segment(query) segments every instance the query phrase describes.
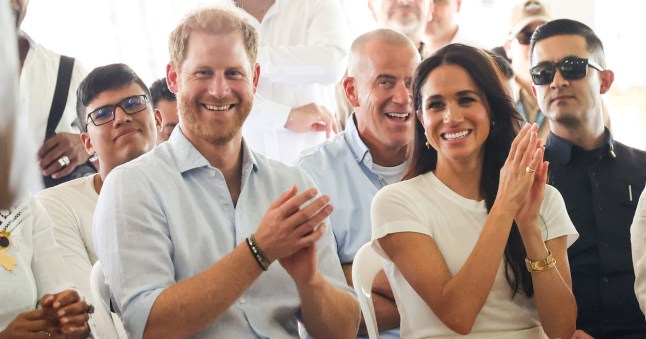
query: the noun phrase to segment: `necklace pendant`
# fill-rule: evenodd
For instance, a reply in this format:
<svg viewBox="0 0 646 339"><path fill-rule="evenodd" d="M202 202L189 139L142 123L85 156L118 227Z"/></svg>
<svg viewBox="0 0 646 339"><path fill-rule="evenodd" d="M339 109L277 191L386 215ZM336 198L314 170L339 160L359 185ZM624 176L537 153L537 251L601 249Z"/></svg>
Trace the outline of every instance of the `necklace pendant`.
<svg viewBox="0 0 646 339"><path fill-rule="evenodd" d="M9 271L13 271L14 267L16 264L16 259L7 253L8 249L8 248L5 247L0 249L0 266L4 267L5 269Z"/></svg>
<svg viewBox="0 0 646 339"><path fill-rule="evenodd" d="M7 248L10 244L10 242L9 237L5 236L0 234L0 248Z"/></svg>

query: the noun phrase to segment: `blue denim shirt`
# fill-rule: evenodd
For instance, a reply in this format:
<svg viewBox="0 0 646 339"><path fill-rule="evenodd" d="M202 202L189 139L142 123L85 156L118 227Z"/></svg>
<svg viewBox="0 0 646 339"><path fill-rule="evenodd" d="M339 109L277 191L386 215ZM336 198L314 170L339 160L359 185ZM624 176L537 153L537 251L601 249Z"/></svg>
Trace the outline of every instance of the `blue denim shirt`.
<svg viewBox="0 0 646 339"><path fill-rule="evenodd" d="M294 184L301 190L315 186L312 180L300 169L290 167L255 154L243 142L242 149L243 156L241 193L234 207L222 171L211 166L177 128L168 141L137 159L114 169L105 181L95 212L93 233L97 254L103 266L116 310L121 317L130 338L141 338L154 301L166 287L200 273L228 254L256 229L271 202ZM199 338L298 338L297 320L300 315L300 300L295 284L286 271L278 264L274 262L227 311L193 337ZM317 244L319 269L331 285L355 295L347 285L334 246L333 235L329 229Z"/></svg>

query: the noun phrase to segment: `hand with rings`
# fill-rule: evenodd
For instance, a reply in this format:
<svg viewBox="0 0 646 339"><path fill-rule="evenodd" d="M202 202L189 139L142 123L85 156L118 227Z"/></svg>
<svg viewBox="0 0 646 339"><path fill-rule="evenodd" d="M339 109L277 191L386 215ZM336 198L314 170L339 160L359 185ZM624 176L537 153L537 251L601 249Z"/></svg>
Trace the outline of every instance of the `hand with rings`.
<svg viewBox="0 0 646 339"><path fill-rule="evenodd" d="M46 315L46 317L55 330L55 332L49 332L55 335L65 335L68 337L79 337L86 338L90 330L88 325L89 315L94 312L94 307L81 298L75 290L66 290L56 294L43 296L41 300L41 306Z"/></svg>
<svg viewBox="0 0 646 339"><path fill-rule="evenodd" d="M57 160L61 167L64 167L70 164L71 162L68 156L66 155L61 156L63 157L58 158L58 160Z"/></svg>

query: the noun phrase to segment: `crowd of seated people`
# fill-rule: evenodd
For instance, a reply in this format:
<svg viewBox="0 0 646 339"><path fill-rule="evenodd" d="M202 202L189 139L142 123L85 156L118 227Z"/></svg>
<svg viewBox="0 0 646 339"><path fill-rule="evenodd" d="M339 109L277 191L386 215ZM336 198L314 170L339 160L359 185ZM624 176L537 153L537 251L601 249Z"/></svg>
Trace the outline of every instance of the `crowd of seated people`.
<svg viewBox="0 0 646 339"><path fill-rule="evenodd" d="M120 62L86 71L74 68L70 91L55 90L65 68L62 57L48 71L55 81L40 84L73 104L74 116L67 114L40 150L20 141L38 124L51 124L20 116L24 106L18 81L26 62L21 53L37 45L19 30L28 2L12 0L0 5L0 30L3 40L0 77L6 85L0 93L9 110L0 117L0 138L7 156L0 160L0 298L0 338L187 338L362 338L368 335L369 314L362 314L352 278L355 255L367 243L379 256L382 266L371 286L380 338L646 338L646 238L646 153L617 142L607 126L607 109L601 100L614 81L600 38L584 23L568 19L551 20L540 0L524 0L514 7L506 52L526 48L527 62L514 64L464 37L454 17L461 7L461 0L427 1L369 0L369 8L382 27L362 34L349 44L343 28L320 21L327 15L343 15L337 0L227 1L219 6L194 9L179 22L169 37L167 75L148 87L132 68ZM512 76L527 80L538 110L550 123L529 122L519 107ZM351 107L340 133L330 98L343 70L341 105ZM90 280L92 268L100 268L109 297L96 300L96 282ZM311 133L318 143L297 142L298 133ZM272 136L249 136L264 124ZM38 164L24 157L23 152L41 153ZM73 169L85 166L93 169L76 179ZM34 190L34 180L54 187ZM24 53L31 64L39 55ZM306 19L294 21L295 11ZM530 28L527 39L518 35Z"/></svg>

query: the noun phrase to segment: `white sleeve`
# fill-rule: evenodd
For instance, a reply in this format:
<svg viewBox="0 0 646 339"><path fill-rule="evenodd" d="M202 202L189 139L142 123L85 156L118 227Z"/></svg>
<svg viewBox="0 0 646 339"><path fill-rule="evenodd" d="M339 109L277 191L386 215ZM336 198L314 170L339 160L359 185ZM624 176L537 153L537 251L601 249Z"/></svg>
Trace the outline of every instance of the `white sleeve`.
<svg viewBox="0 0 646 339"><path fill-rule="evenodd" d="M33 256L31 265L37 287L39 301L43 295L57 293L73 287L66 278L63 272L66 272L66 262L61 258L60 254L61 250L54 238L52 222L49 216L39 202L35 198L30 197L29 207L33 217Z"/></svg>
<svg viewBox="0 0 646 339"><path fill-rule="evenodd" d="M639 302L642 312L646 314L646 238L646 190L644 190L641 195L634 217L631 227L631 240L632 256L635 275L635 293Z"/></svg>
<svg viewBox="0 0 646 339"><path fill-rule="evenodd" d="M384 258L388 258L379 245L377 240L389 234L403 232L411 232L425 234L431 236L430 219L423 211L418 208L408 192L409 182L401 182L384 187L377 193L372 202L371 209L372 231L372 244L376 251Z"/></svg>
<svg viewBox="0 0 646 339"><path fill-rule="evenodd" d="M539 212L540 221L543 239L546 241L563 236L567 236L567 246L570 246L578 239L579 235L567 212L567 210L563 199L560 193L557 189L549 185L547 185L545 189L544 199Z"/></svg>
<svg viewBox="0 0 646 339"><path fill-rule="evenodd" d="M42 180L37 171L35 158L36 150L28 133L24 111L20 112L19 99L19 87L17 39L16 31L13 25L14 20L10 14L9 4L3 3L0 6L0 40L5 42L0 50L0 89L0 101L3 105L0 115L0 167L0 209L9 209L15 200L20 197L30 189L37 191L41 189Z"/></svg>
<svg viewBox="0 0 646 339"><path fill-rule="evenodd" d="M298 84L310 84L315 83L327 85L336 84L341 78L347 65L347 56L349 45L349 30L340 3L336 0L306 0L311 2L313 7L309 12L309 17L301 19L306 20L307 40L304 44L296 45L281 45L275 46L261 45L259 52L258 61L261 66L261 74L274 82ZM296 29L295 26L288 29Z"/></svg>
<svg viewBox="0 0 646 339"><path fill-rule="evenodd" d="M60 256L65 262L66 277L72 285L88 303L99 306L101 301L93 300L90 285L90 274L93 264L89 257L81 229L84 225L80 225L69 205L64 202L68 201L58 194L64 193L53 188L42 191L36 197L52 220L54 229L54 237L60 248ZM90 324L94 338L112 338L116 332L113 322L108 313L98 312L90 317Z"/></svg>

